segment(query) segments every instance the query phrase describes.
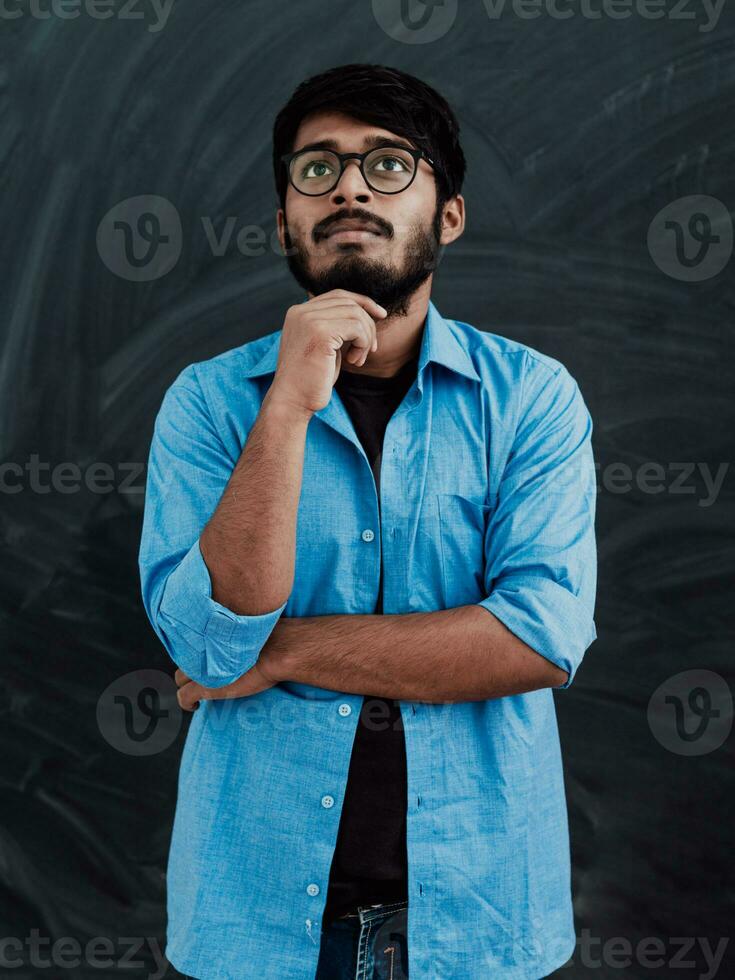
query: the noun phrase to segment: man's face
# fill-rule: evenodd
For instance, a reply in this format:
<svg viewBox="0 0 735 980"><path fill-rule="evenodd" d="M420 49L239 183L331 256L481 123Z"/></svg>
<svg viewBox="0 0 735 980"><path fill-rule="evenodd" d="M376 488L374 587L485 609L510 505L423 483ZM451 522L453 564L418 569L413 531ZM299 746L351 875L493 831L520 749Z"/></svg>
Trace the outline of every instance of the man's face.
<svg viewBox="0 0 735 980"><path fill-rule="evenodd" d="M314 297L338 287L366 295L387 309L389 315L406 315L410 297L436 268L442 246L442 212L437 206L437 192L433 169L424 159L420 160L412 184L398 194L385 194L371 189L363 178L357 159L348 160L340 181L332 190L320 196L309 196L299 193L289 182L285 211L278 210L279 237L292 273L301 286ZM412 146L410 142L387 130L364 123L338 112L320 112L307 117L301 124L294 142L294 151L326 139L335 140L337 152L363 152L372 147L364 142L366 137L381 137ZM348 218L363 220L376 226L376 233L363 233L349 237L329 236L337 222Z"/></svg>

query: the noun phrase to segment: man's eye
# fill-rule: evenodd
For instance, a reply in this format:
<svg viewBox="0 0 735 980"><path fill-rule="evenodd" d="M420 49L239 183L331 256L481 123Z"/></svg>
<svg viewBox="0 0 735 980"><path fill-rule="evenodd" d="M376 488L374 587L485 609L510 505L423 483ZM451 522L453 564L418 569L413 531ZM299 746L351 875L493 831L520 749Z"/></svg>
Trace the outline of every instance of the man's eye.
<svg viewBox="0 0 735 980"><path fill-rule="evenodd" d="M328 173L332 173L331 169L326 161L311 161L302 171L302 177L324 177ZM313 169L317 172L310 173Z"/></svg>
<svg viewBox="0 0 735 980"><path fill-rule="evenodd" d="M395 156L383 156L375 163L373 169L377 169L380 164L388 163L392 165L385 168L389 172L394 172L400 169L404 171L408 169L404 161ZM393 163L399 165L396 167L392 166Z"/></svg>

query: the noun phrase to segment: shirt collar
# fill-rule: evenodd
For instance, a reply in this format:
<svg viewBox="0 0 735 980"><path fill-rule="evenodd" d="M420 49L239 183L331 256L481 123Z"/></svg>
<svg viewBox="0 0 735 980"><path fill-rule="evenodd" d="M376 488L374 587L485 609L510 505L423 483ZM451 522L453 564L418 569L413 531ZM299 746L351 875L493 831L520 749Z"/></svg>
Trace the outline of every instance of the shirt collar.
<svg viewBox="0 0 735 980"><path fill-rule="evenodd" d="M465 347L453 331L448 321L443 317L430 299L419 353L418 370L419 379L423 378L423 371L429 361L433 361L474 380L481 381ZM256 377L275 372L276 368L282 330L278 330L273 341L259 360L245 370L244 377Z"/></svg>

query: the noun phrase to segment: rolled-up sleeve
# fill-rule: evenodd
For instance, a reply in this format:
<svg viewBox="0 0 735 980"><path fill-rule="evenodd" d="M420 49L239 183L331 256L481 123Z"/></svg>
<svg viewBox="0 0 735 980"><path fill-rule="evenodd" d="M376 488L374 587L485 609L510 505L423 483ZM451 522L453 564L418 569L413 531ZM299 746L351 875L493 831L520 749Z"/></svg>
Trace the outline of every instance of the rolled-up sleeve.
<svg viewBox="0 0 735 980"><path fill-rule="evenodd" d="M149 454L143 524L139 553L139 567L143 604L151 624L173 661L192 679L208 687L220 687L232 682L253 666L287 604L259 615L238 615L212 598L212 581L200 549L199 536L217 506L237 461L229 456L214 425L193 365L184 369L166 393L157 416Z"/></svg>
<svg viewBox="0 0 735 980"><path fill-rule="evenodd" d="M597 558L594 526L597 490L591 441L592 421L576 382L561 364L556 371L532 357L525 377L518 426L487 524L485 542L485 598L479 602L526 644L569 674L560 688L569 688L587 648L597 638L594 615L597 575Z"/></svg>

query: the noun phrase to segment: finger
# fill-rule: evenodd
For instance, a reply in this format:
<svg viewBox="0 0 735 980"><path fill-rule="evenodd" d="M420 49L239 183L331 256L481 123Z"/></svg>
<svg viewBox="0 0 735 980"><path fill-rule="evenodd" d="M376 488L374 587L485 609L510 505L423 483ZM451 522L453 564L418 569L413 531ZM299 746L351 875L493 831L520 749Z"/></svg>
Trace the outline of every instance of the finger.
<svg viewBox="0 0 735 980"><path fill-rule="evenodd" d="M184 684L189 682L190 678L179 668L175 672L174 677L177 687L180 687Z"/></svg>
<svg viewBox="0 0 735 980"><path fill-rule="evenodd" d="M341 338L344 349L343 355L352 363L364 362L369 354L376 347L377 335L375 322L367 312L354 304L340 306L334 306L317 313L319 321L323 323L334 323L332 330L334 336Z"/></svg>
<svg viewBox="0 0 735 980"><path fill-rule="evenodd" d="M317 308L312 307L310 312L316 321L320 323L338 321L355 322L355 317L364 325L365 339L365 357L372 351L377 349L377 329L375 320L363 307L352 301L348 302L339 298L335 298L330 302ZM350 336L343 339L351 341L355 339Z"/></svg>
<svg viewBox="0 0 735 980"><path fill-rule="evenodd" d="M364 364L368 356L375 346L376 334L377 330L375 320L365 310L358 306L351 307L358 316L361 329L357 337L351 338L352 344L349 350L349 360L356 365Z"/></svg>
<svg viewBox="0 0 735 980"><path fill-rule="evenodd" d="M195 682L191 681L178 689L177 694L177 700L181 709L185 711L193 711L199 706L199 702L207 695L207 689Z"/></svg>
<svg viewBox="0 0 735 980"><path fill-rule="evenodd" d="M367 359L369 353L377 349L377 321L364 309L357 307L365 324L367 333L367 345L365 349L365 354L362 363Z"/></svg>
<svg viewBox="0 0 735 980"><path fill-rule="evenodd" d="M309 311L311 317L317 322L329 322L343 319L348 321L359 322L368 325L374 325L375 321L371 315L359 305L351 302L342 301L323 308L313 309Z"/></svg>
<svg viewBox="0 0 735 980"><path fill-rule="evenodd" d="M384 319L388 314L387 310L368 296L363 294L347 290L340 289L336 289L322 295L328 297L340 296L349 298L360 305L370 315L379 319Z"/></svg>

